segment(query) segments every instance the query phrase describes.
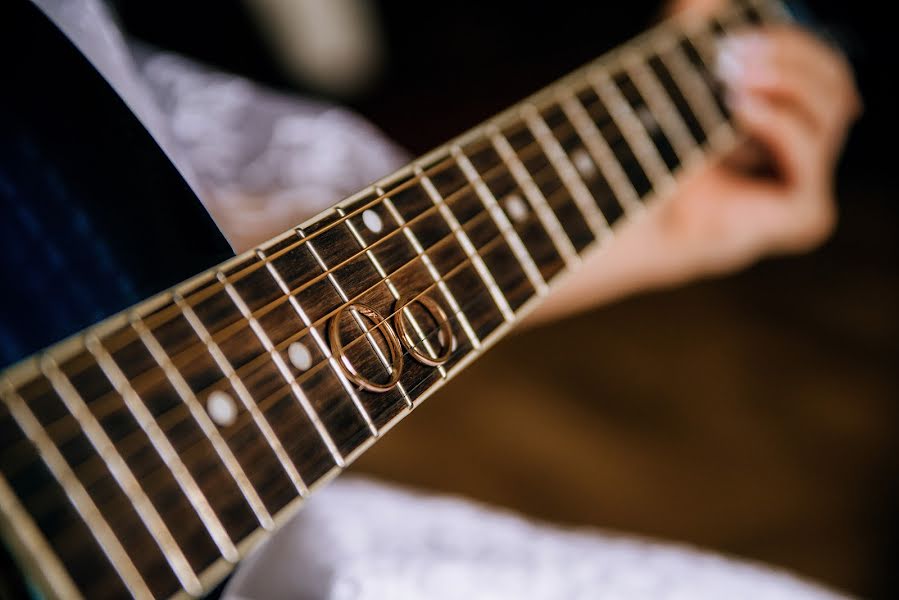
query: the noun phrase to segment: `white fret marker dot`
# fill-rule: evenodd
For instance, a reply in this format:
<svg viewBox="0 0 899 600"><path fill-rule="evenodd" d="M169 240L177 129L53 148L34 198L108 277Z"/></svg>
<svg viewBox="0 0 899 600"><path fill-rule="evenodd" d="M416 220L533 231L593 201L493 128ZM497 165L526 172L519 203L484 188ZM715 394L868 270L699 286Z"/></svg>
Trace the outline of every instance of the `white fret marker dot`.
<svg viewBox="0 0 899 600"><path fill-rule="evenodd" d="M517 222L522 222L528 217L528 210L527 206L522 198L519 194L513 193L505 197L504 204L506 211L513 220Z"/></svg>
<svg viewBox="0 0 899 600"><path fill-rule="evenodd" d="M307 346L299 342L293 342L288 348L288 356L291 363L300 371L307 371L312 365L312 355Z"/></svg>
<svg viewBox="0 0 899 600"><path fill-rule="evenodd" d="M654 116L647 106L643 105L638 109L637 114L639 119L649 133L655 133L659 127L657 122Z"/></svg>
<svg viewBox="0 0 899 600"><path fill-rule="evenodd" d="M379 214L373 210L369 209L362 212L362 219L365 226L373 233L379 233L383 227L383 223Z"/></svg>
<svg viewBox="0 0 899 600"><path fill-rule="evenodd" d="M218 425L224 427L228 426L234 423L237 417L237 407L232 397L226 392L219 390L215 390L208 396L206 404L207 411L211 419Z"/></svg>
<svg viewBox="0 0 899 600"><path fill-rule="evenodd" d="M579 174L586 179L592 179L596 174L596 168L589 154L582 148L578 148L572 151L571 156L572 161Z"/></svg>

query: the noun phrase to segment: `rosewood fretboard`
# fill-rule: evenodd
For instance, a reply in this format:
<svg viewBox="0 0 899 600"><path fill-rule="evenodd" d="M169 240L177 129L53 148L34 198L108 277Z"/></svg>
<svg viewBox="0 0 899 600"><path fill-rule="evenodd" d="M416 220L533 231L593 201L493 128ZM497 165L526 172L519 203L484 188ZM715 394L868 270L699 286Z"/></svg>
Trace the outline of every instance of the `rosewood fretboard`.
<svg viewBox="0 0 899 600"><path fill-rule="evenodd" d="M310 490L338 472L415 406L499 338L546 293L558 275L576 268L584 254L609 238L616 223L671 188L680 170L731 147L736 139L711 71L715 37L727 29L783 17L779 5L762 2L730 8L713 20L683 19L669 22L569 76L300 227L105 322L0 374L0 427L2 431L0 502L4 540L34 583L48 595L99 597L202 595L224 577L236 562L297 509Z"/></svg>

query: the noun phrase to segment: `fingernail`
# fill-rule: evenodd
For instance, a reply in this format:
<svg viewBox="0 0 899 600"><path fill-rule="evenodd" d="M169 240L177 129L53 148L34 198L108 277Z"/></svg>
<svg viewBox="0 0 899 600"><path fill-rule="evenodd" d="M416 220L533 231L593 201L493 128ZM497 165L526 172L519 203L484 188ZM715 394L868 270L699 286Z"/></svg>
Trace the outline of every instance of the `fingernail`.
<svg viewBox="0 0 899 600"><path fill-rule="evenodd" d="M716 73L724 82L733 86L739 85L746 74L750 64L758 59L766 45L764 37L758 34L752 33L728 36L718 42L718 49L716 63Z"/></svg>

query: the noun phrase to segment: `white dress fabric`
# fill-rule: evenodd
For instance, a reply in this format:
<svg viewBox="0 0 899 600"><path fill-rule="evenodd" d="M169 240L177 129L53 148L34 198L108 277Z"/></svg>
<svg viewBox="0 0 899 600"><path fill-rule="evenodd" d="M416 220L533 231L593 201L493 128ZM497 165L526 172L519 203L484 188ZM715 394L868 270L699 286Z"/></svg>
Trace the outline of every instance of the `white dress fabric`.
<svg viewBox="0 0 899 600"><path fill-rule="evenodd" d="M590 530L562 530L460 499L426 495L346 476L314 495L290 522L243 562L225 588L224 596L232 600L325 599L582 599L805 599L838 597L834 593L779 571L686 548ZM364 120L341 107L273 94L244 79L204 69L183 58L129 45L99 0L34 0L92 61L128 103L180 169L234 245L244 247L292 226L402 165L407 155Z"/></svg>
<svg viewBox="0 0 899 600"><path fill-rule="evenodd" d="M385 599L406 600L605 599L720 600L807 600L839 597L835 594L782 572L690 549L591 530L564 530L461 499L415 493L365 479L347 477L337 480L309 500L299 513L243 564L224 591L226 600L366 600Z"/></svg>

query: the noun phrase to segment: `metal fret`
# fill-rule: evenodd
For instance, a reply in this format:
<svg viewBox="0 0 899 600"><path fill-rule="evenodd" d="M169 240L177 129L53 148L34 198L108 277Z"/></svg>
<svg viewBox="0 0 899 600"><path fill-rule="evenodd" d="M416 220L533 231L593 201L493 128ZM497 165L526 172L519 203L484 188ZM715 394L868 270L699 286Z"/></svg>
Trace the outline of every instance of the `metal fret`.
<svg viewBox="0 0 899 600"><path fill-rule="evenodd" d="M274 453L278 461L301 496L308 496L308 487L287 455L283 446L260 411L256 403L252 398L241 379L234 370L232 365L191 307L179 294L175 294L174 300L197 335L207 348L219 368L235 390L239 398Z"/></svg>
<svg viewBox="0 0 899 600"><path fill-rule="evenodd" d="M152 598L152 593L141 575L104 517L61 453L23 399L8 383L9 389L2 394L13 418L39 452L42 459L62 487L78 514L87 525L103 552L130 593L139 598ZM70 577L29 516L19 504L4 478L0 475L0 512L14 520L19 536L38 564L39 569L50 588L61 598L77 598L81 596ZM85 426L85 433L99 452L98 441L102 447L111 447L111 443L98 426L89 428ZM74 407L86 419L92 418L83 403L60 394L60 398L75 417ZM188 576L181 582L187 590L199 591L199 580ZM128 470L123 461L114 471L110 463L110 471L116 476L116 471ZM185 559L181 556L187 574L191 573ZM110 456L107 463L116 459ZM117 455L113 449L111 455Z"/></svg>
<svg viewBox="0 0 899 600"><path fill-rule="evenodd" d="M553 166L559 174L590 229L598 240L602 241L608 238L611 233L609 225L601 211L597 207L591 194L565 152L535 107L531 104L525 104L521 109L522 116Z"/></svg>
<svg viewBox="0 0 899 600"><path fill-rule="evenodd" d="M635 52L625 52L622 56L622 61L631 79L662 128L666 136L671 142L682 164L700 159L701 154L686 124L680 116L676 108L661 84L646 63L643 57Z"/></svg>
<svg viewBox="0 0 899 600"><path fill-rule="evenodd" d="M453 156L468 180L474 187L479 198L489 212L495 223L519 262L538 295L545 295L548 291L548 287L541 274L539 269L504 212L499 206L495 198L463 151L455 145L450 148Z"/></svg>
<svg viewBox="0 0 899 600"><path fill-rule="evenodd" d="M627 100L611 80L606 72L602 70L597 70L588 73L587 77L633 151L641 166L652 182L653 188L657 194L662 193L674 186L674 179L642 123L633 111Z"/></svg>
<svg viewBox="0 0 899 600"><path fill-rule="evenodd" d="M388 289L395 301L399 301L402 296L388 274L372 251L368 249L366 242L350 219L348 218L345 223L351 234L361 248L365 249L365 254ZM408 319L428 354L432 357L437 357L438 354L431 344L417 320L408 307L402 307L403 316ZM447 376L445 366L439 365L436 367L442 378ZM346 213L343 209L338 207L336 210L341 217L345 217ZM411 398L409 406L411 407Z"/></svg>
<svg viewBox="0 0 899 600"><path fill-rule="evenodd" d="M264 262L268 271L282 292L287 296L288 302L294 311L308 329L319 350L329 363L330 367L337 377L350 398L355 408L372 434L377 437L379 433L377 428L355 391L352 385L346 377L326 342L316 328L312 326L312 321L306 313L277 269L270 261L264 251L256 250L257 257ZM298 229L297 235L302 236Z"/></svg>
<svg viewBox="0 0 899 600"><path fill-rule="evenodd" d="M568 267L572 267L580 263L580 257L557 217L540 190L508 141L494 125L487 128L487 133L496 151L509 169L553 243L557 251Z"/></svg>
<svg viewBox="0 0 899 600"><path fill-rule="evenodd" d="M132 321L132 325L149 352L163 370L167 378L188 408L190 413L212 445L216 453L232 477L262 526L269 530L273 525L272 517L248 479L243 469L187 383L156 338L141 320L137 318Z"/></svg>
<svg viewBox="0 0 899 600"><path fill-rule="evenodd" d="M659 56L709 138L709 143L727 147L735 137L735 133L728 119L721 111L705 80L692 65L678 44L676 38L666 33L656 37Z"/></svg>
<svg viewBox="0 0 899 600"><path fill-rule="evenodd" d="M135 507L145 525L159 545L182 586L190 593L197 594L201 590L198 578L161 517L104 431L85 407L85 417L91 425L91 430L103 443L103 447L111 449L107 461L113 475ZM192 479L123 373L96 336L87 336L86 347L93 356L159 454L169 467L180 486L184 477ZM191 494L185 493L206 526L206 521L194 502L199 491L194 482ZM227 553L237 559L236 547ZM219 522L219 535L227 535ZM206 512L212 512L207 503ZM228 560L223 551L222 556ZM213 519L218 520L213 513Z"/></svg>
<svg viewBox="0 0 899 600"><path fill-rule="evenodd" d="M465 314L428 255L415 234L408 226L384 190L376 188L377 193L381 196L385 196L383 203L403 232L405 236L419 257L437 287L450 307L453 313L458 319L461 326L473 348L477 350L480 346L480 340L471 326Z"/></svg>
<svg viewBox="0 0 899 600"><path fill-rule="evenodd" d="M299 386L281 356L275 349L273 344L233 285L229 283L226 276L219 270L216 274L232 301L244 317L270 357L309 419L331 455L335 463L340 467L345 466L345 460L322 422L303 391Z"/></svg>
<svg viewBox="0 0 899 600"><path fill-rule="evenodd" d="M581 103L574 95L567 94L560 99L559 104L583 140L589 152L598 166L620 204L628 215L635 215L640 213L644 208L636 189L607 142Z"/></svg>
<svg viewBox="0 0 899 600"><path fill-rule="evenodd" d="M469 258L488 290L490 294L506 321L514 321L515 315L508 302L470 240L455 217L446 205L443 198L420 166L415 166L415 173L419 177L423 187L455 236L463 250Z"/></svg>
<svg viewBox="0 0 899 600"><path fill-rule="evenodd" d="M355 309L351 308L349 312L376 355L389 375L393 373L390 359L383 353L374 336L372 331ZM307 241L306 246L322 270L327 273L326 277L344 303L349 303L350 299L341 286L334 275L328 268L318 252L311 243ZM397 383L396 388L400 393L407 406L411 407L413 403L405 388L401 383ZM363 410L366 419L372 429L374 436L378 435L377 429L367 412ZM301 231L300 236L306 236ZM360 409L363 407L360 402Z"/></svg>

